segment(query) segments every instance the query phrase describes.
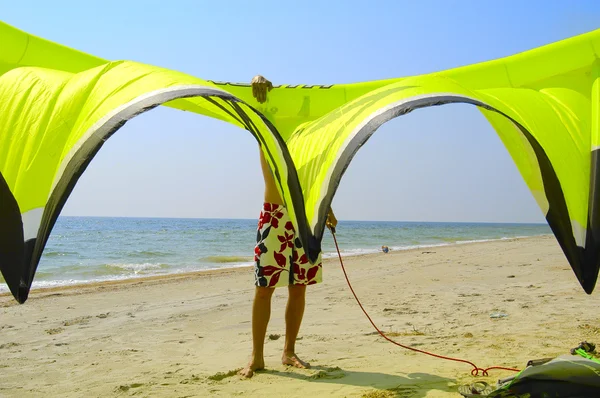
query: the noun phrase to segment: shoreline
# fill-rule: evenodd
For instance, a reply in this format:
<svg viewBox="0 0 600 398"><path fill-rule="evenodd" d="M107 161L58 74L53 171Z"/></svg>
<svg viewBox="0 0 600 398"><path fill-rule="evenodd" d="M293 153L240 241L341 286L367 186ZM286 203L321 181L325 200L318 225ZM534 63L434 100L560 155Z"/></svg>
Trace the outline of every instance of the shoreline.
<svg viewBox="0 0 600 398"><path fill-rule="evenodd" d="M209 278L213 276L242 274L247 273L249 269L253 269L253 265L226 267L215 269L200 270L189 272L172 273L124 278L100 281L83 282L47 287L31 288L28 300L58 293L75 295L84 294L88 291L93 291L99 288L113 290L130 285L168 283L183 280ZM498 242L506 242L550 237L555 238L550 234L500 238L429 245L421 245L405 249L393 249L385 256L392 256L404 253L411 253L430 248L441 248L466 245L477 245ZM376 253L360 253L349 255L342 255L342 260L349 258L361 258L368 259L385 254L378 252ZM323 258L323 265L326 266L333 262L339 265L339 259L336 252L330 257ZM2 300L8 297L18 304L10 292L0 292L0 305L2 305Z"/></svg>

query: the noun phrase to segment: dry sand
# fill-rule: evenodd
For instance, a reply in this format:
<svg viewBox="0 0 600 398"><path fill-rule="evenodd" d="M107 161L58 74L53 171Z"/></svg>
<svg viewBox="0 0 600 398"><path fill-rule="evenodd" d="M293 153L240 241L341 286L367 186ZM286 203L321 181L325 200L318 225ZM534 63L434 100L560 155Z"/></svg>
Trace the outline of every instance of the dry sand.
<svg viewBox="0 0 600 398"><path fill-rule="evenodd" d="M459 397L456 386L473 381L470 365L441 360L399 348L377 335L352 297L336 258L324 263L324 284L309 287L305 316L297 346L299 356L314 365L310 370L287 368L279 363L285 334L283 317L287 290L276 291L265 349L267 370L248 380L241 380L234 372L247 363L251 347L250 320L253 275L250 268L47 290L34 290L26 303L20 306L8 295L0 296L0 397L108 397L112 396L191 397L217 396L284 397ZM376 324L398 341L422 349L470 360L483 368L495 365L523 368L528 360L563 354L583 340L599 343L600 319L597 296L584 294L553 236L480 243L458 245L346 258L345 262L353 286ZM485 380L494 383L512 372L493 370ZM505 318L493 319L491 313L507 313Z"/></svg>

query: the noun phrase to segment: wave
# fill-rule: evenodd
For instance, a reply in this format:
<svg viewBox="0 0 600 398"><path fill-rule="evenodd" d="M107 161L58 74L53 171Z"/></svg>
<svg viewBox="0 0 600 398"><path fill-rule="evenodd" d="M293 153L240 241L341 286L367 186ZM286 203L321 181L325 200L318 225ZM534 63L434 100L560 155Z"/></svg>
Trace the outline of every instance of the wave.
<svg viewBox="0 0 600 398"><path fill-rule="evenodd" d="M35 280L32 285L32 290L39 289L65 286L80 285L85 285L105 282L129 280L157 275L174 275L183 273L235 268L246 266L249 264L235 264L225 267L196 268L192 267L176 268L171 269L167 272L156 272L169 266L162 264L110 264L105 267L128 270L138 269L138 272L122 274L117 274L113 273L91 278L79 279L69 278L71 279L43 280ZM0 293L8 293L9 290L0 274Z"/></svg>
<svg viewBox="0 0 600 398"><path fill-rule="evenodd" d="M175 274L183 272L191 272L242 267L252 265L252 258L248 256L219 255L203 257L197 260L201 263L180 263L173 265L155 262L142 262L138 263L118 262L102 264L87 265L81 264L46 268L41 266L33 285L33 288L51 287L113 280L134 279L138 277L156 275ZM495 241L502 241L535 236L553 236L550 234L537 234L521 236L505 236L497 238L455 240L451 242L445 242L426 244L388 245L392 251L399 251L414 250L464 244L474 244ZM364 245L368 247L345 249L342 245L341 252L343 257L349 257L381 253L380 246ZM334 247L327 247L322 255L323 259L337 257L337 253ZM8 289L0 275L0 292L7 292Z"/></svg>
<svg viewBox="0 0 600 398"><path fill-rule="evenodd" d="M44 251L43 256L46 257L50 257L69 256L76 256L80 254L79 252L73 251Z"/></svg>
<svg viewBox="0 0 600 398"><path fill-rule="evenodd" d="M103 265L110 270L119 271L133 272L135 274L146 273L163 269L170 268L169 264L146 263L122 263L118 264L107 264Z"/></svg>
<svg viewBox="0 0 600 398"><path fill-rule="evenodd" d="M140 250L136 251L132 251L126 252L126 256L129 257L165 257L173 255L175 253L170 252L151 250Z"/></svg>

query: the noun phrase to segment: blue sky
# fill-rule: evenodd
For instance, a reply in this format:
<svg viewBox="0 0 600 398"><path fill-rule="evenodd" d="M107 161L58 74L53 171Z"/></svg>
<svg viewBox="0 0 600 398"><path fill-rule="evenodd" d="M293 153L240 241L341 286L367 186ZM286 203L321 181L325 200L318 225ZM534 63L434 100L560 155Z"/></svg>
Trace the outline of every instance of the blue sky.
<svg viewBox="0 0 600 398"><path fill-rule="evenodd" d="M28 32L108 59L129 59L179 70L209 80L248 81L259 72L278 84L322 84L345 83L421 74L506 56L581 33L600 28L600 3L593 1L369 1L289 1L87 1L60 1L44 2L26 0L2 4L2 20ZM417 111L385 124L359 152L345 174L333 204L339 219L362 220L534 222L545 222L541 213L497 135L475 108L464 105L450 105ZM77 185L62 214L66 215L255 218L262 201L263 184L259 165L257 145L249 133L219 121L162 107L132 120L105 144Z"/></svg>

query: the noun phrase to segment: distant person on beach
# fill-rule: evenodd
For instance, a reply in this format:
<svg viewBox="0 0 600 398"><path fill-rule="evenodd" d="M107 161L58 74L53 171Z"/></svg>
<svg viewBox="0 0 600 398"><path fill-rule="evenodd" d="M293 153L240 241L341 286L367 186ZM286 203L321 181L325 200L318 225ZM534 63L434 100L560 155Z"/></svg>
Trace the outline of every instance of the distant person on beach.
<svg viewBox="0 0 600 398"><path fill-rule="evenodd" d="M302 368L310 368L310 364L300 359L296 354L295 344L302 320L305 307L305 298L306 286L322 282L322 269L321 258L313 265L309 262L299 241L296 237L294 228L288 216L271 171L262 151L259 151L262 171L265 183L264 203L258 222L257 240L255 250L255 293L252 311L252 327L253 347L250 363L238 373L244 377L252 377L255 371L264 369L264 342L271 311L271 298L276 287L288 287L288 300L285 314L286 330L282 359L282 364ZM260 104L267 100L267 94L273 87L271 82L259 75L254 77L251 82L253 95ZM331 210L326 223L329 228L335 228L337 221Z"/></svg>
<svg viewBox="0 0 600 398"><path fill-rule="evenodd" d="M389 251L389 247L384 245L381 248L382 252L387 254Z"/></svg>

